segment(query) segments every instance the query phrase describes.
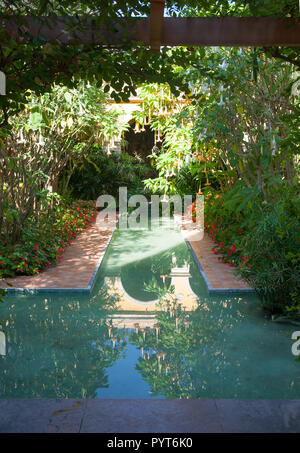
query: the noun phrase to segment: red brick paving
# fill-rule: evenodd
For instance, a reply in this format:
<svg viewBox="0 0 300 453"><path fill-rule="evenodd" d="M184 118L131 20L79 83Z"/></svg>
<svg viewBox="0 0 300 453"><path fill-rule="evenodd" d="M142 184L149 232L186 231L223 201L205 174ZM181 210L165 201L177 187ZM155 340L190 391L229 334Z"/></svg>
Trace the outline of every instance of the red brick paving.
<svg viewBox="0 0 300 453"><path fill-rule="evenodd" d="M246 282L234 275L234 269L228 265L219 261L218 257L212 251L214 243L205 232L203 239L200 241L191 241L190 244L194 251L211 285L215 289L219 288L221 289L225 288L238 289L251 289L249 285Z"/></svg>
<svg viewBox="0 0 300 453"><path fill-rule="evenodd" d="M214 247L214 243L206 233L202 234L195 227L190 215L187 214L185 217L177 216L176 220L181 229L184 238L188 240L203 269L210 284L213 289L244 289L251 290L251 287L243 280L234 274L234 269L225 263L223 263L218 259L217 255L213 253L212 248Z"/></svg>

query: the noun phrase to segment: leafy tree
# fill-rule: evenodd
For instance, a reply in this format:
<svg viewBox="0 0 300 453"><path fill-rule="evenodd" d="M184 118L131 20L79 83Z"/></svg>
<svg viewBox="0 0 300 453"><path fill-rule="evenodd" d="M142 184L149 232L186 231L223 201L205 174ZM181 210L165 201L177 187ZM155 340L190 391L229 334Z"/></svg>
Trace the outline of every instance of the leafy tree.
<svg viewBox="0 0 300 453"><path fill-rule="evenodd" d="M69 185L68 194L72 197L80 199L91 199L96 200L99 195L106 194L113 195L118 201L119 187L127 187L128 195L143 191L143 185L142 180L149 171L149 168L138 159L133 157L126 153L120 153L114 152L108 157L106 152L102 150L99 146L95 145L94 147L90 147L87 152L77 164L70 178Z"/></svg>
<svg viewBox="0 0 300 453"><path fill-rule="evenodd" d="M59 176L63 169L66 177L60 188L63 196L66 190L73 171L94 144L101 146L113 136L119 135L125 125L117 122L118 114L105 107L105 96L103 92L94 86L81 82L75 88L69 89L64 86L54 86L51 92L47 93L40 97L33 93L29 93L30 98L22 114L16 115L11 122L11 130L5 141L1 141L0 155L2 160L0 188L0 231L7 242L14 242L19 239L23 228L28 219L34 217L37 223L40 212L50 213L59 200L58 191Z"/></svg>
<svg viewBox="0 0 300 453"><path fill-rule="evenodd" d="M221 165L221 169L234 169L238 178L242 179L249 190L243 194L251 198L251 189L256 189L258 194L262 193L264 197L268 196L268 186L281 185L282 177L289 185L296 185L296 162L297 146L286 146L292 142L285 139L290 134L289 118L294 118L294 111L298 108L291 91L292 83L292 67L266 58L260 58L255 52L244 50L221 50L207 52L206 64L202 59L196 68L189 71L188 75L193 85L194 97L197 108L197 118L194 125L194 133L204 144L213 140L220 151L215 153L214 160Z"/></svg>

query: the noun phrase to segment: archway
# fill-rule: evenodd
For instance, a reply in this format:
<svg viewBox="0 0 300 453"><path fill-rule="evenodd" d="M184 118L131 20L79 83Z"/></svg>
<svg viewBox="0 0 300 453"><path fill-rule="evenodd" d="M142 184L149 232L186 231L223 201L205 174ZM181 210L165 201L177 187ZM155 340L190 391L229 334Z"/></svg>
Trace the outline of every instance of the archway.
<svg viewBox="0 0 300 453"><path fill-rule="evenodd" d="M151 130L150 125L147 124L140 128L133 118L132 120L129 121L130 127L124 134L124 138L127 143L126 148L125 147L127 153L133 156L141 158L144 162L149 164L149 159L147 163L147 158L151 153L153 147L155 143L154 133L155 132Z"/></svg>

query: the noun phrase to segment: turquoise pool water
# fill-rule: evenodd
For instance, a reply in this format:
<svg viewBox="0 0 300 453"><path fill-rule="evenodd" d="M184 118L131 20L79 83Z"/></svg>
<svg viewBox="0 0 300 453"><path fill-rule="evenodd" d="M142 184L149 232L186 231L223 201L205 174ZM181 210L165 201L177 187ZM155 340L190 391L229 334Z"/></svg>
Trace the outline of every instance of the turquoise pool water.
<svg viewBox="0 0 300 453"><path fill-rule="evenodd" d="M0 346L0 398L232 398L300 398L300 366L291 352L291 333L298 329L291 325L274 323L265 316L255 295L223 295L209 296L202 278L178 229L174 226L156 224L151 231L134 230L116 231L101 266L91 295L71 293L44 293L40 295L8 295L0 306L0 324L7 344Z"/></svg>

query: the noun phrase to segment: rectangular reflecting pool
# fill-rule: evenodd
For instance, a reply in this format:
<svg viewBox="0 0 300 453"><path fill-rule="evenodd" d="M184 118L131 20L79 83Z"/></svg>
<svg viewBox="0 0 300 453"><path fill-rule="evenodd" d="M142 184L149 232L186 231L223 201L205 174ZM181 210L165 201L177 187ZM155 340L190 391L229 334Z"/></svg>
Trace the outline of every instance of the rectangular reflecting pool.
<svg viewBox="0 0 300 453"><path fill-rule="evenodd" d="M68 292L60 293L49 292L36 295L8 293L0 307L0 398L233 398L300 399L300 366L291 352L291 333L300 328L289 324L273 323L262 311L259 300L253 295L208 295L205 284L177 226L152 221L151 230L116 230L101 266L91 295Z"/></svg>

